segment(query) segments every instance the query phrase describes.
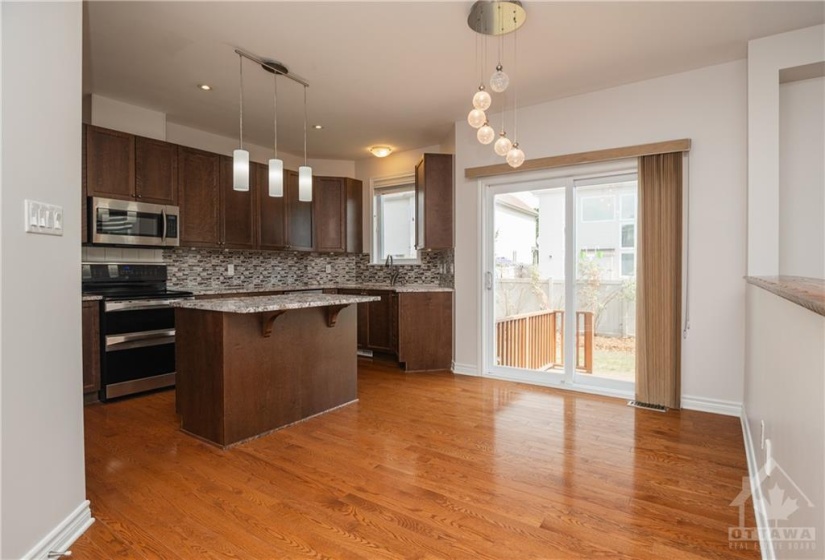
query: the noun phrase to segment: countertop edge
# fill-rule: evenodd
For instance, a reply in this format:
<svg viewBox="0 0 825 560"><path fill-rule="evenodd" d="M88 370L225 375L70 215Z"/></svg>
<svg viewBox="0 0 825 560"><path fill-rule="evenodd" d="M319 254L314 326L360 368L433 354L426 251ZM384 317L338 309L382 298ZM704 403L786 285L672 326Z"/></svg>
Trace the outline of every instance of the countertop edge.
<svg viewBox="0 0 825 560"><path fill-rule="evenodd" d="M253 287L246 287L242 286L221 288L201 288L183 285L170 286L170 289L177 289L191 291L196 296L222 295L229 296L236 294L252 294L276 291L295 292L330 289L365 290L373 290L392 291L399 293L454 292L454 288L442 286L421 284L398 285L394 286L368 283L363 284L351 283L344 284L302 285L277 285Z"/></svg>
<svg viewBox="0 0 825 560"><path fill-rule="evenodd" d="M251 314L325 307L344 306L381 300L375 296L320 294L286 294L284 295L260 296L199 300L180 300L172 303L173 307L192 310L240 314Z"/></svg>
<svg viewBox="0 0 825 560"><path fill-rule="evenodd" d="M825 279L790 276L745 276L746 281L750 284L765 290L820 315L825 316Z"/></svg>

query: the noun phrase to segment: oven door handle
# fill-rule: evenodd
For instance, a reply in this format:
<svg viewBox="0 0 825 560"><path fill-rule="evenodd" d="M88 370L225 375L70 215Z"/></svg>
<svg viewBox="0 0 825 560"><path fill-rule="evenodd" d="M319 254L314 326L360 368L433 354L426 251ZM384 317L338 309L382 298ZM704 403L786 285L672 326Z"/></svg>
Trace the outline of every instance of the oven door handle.
<svg viewBox="0 0 825 560"><path fill-rule="evenodd" d="M162 211L161 209L162 231L162 235L161 240L164 245L165 245L167 236L167 232L166 213L164 208Z"/></svg>
<svg viewBox="0 0 825 560"><path fill-rule="evenodd" d="M108 312L131 311L149 309L170 308L174 300L153 300L149 301L105 302L105 311ZM193 299L191 298L177 298L180 299Z"/></svg>
<svg viewBox="0 0 825 560"><path fill-rule="evenodd" d="M135 333L130 333L119 335L107 335L105 338L105 349L107 352L137 348L155 346L175 343L175 329L162 329Z"/></svg>

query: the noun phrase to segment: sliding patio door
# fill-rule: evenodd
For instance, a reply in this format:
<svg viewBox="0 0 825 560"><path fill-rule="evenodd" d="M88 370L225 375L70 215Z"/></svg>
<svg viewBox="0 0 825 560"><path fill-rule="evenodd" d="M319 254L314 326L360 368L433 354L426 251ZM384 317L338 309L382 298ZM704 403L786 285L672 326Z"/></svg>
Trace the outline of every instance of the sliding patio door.
<svg viewBox="0 0 825 560"><path fill-rule="evenodd" d="M635 374L636 179L635 163L627 162L576 175L533 177L523 181L508 180L485 185L484 238L484 367L485 375L544 385L567 385L590 391L631 396Z"/></svg>

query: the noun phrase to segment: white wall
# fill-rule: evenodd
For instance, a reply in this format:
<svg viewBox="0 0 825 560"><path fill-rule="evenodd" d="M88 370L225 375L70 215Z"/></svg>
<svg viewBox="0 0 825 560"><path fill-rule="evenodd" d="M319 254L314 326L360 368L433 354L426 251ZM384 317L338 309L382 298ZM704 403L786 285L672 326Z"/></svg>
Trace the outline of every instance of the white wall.
<svg viewBox="0 0 825 560"><path fill-rule="evenodd" d="M813 508L808 507L804 500L796 499L799 510L779 525L801 527L815 526L819 547L814 555L787 550L776 553L778 558L821 557L822 536L825 532L825 416L823 405L825 398L825 317L750 284L747 289L747 345L745 399L745 411L751 439L748 443L757 470L764 468L765 452L761 450L761 421L765 421L765 437L771 440L774 458L791 479L813 503ZM789 490L788 483L778 476L762 484L765 491L777 484L785 491Z"/></svg>
<svg viewBox="0 0 825 560"><path fill-rule="evenodd" d="M689 160L690 190L690 307L692 331L683 343L682 406L706 408L737 414L743 391L744 336L746 217L746 61L737 61L519 109L519 141L528 159L688 137L694 141ZM469 373L480 369L480 246L479 215L482 198L478 183L464 179L464 168L501 162L489 147L478 144L473 130L462 121L456 122L456 294L455 360L457 369Z"/></svg>
<svg viewBox="0 0 825 560"><path fill-rule="evenodd" d="M782 70L822 62L825 58L825 24L750 41L748 47L748 222L753 226L748 229L748 255L747 266L748 274L754 276L775 275L779 273L780 204L779 183L780 173L779 74Z"/></svg>
<svg viewBox="0 0 825 560"><path fill-rule="evenodd" d="M779 273L785 275L825 278L825 78L812 79L782 84L779 89L780 120L779 125Z"/></svg>
<svg viewBox="0 0 825 560"><path fill-rule="evenodd" d="M2 207L0 214L2 260L0 353L0 405L2 458L0 506L2 510L2 558L20 558L32 551L52 530L81 517L89 520L88 505L85 501L82 379L81 361L80 242L81 123L82 3L2 3L2 158ZM28 198L62 206L66 217L63 237L24 234L24 201Z"/></svg>
<svg viewBox="0 0 825 560"><path fill-rule="evenodd" d="M238 138L219 135L169 121L164 113L97 95L91 95L91 124L143 136L154 138L189 147L226 155L230 155L238 146ZM308 158L307 162L313 169L313 174L319 176L334 176L355 177L355 162L348 160L335 160ZM246 142L244 146L250 153L250 160L265 164L273 154L273 149ZM279 152L285 168L295 170L303 164L303 157L285 152Z"/></svg>

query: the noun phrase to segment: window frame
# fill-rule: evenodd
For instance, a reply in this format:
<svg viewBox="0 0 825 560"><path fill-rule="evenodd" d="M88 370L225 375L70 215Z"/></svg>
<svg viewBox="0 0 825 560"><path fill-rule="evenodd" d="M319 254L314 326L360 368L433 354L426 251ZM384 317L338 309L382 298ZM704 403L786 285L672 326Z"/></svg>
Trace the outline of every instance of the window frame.
<svg viewBox="0 0 825 560"><path fill-rule="evenodd" d="M408 192L411 187L413 194L413 206L415 202L415 174L406 174L380 178L371 178L370 183L370 196L369 200L370 214L370 229L371 235L369 264L384 266L386 259L380 259L381 251L381 238L379 234L381 223L381 218L378 214L376 199L380 194L390 194L396 192ZM420 251L415 250L415 258L393 258L393 264L398 265L421 265ZM415 216L413 215L412 231L416 231Z"/></svg>

